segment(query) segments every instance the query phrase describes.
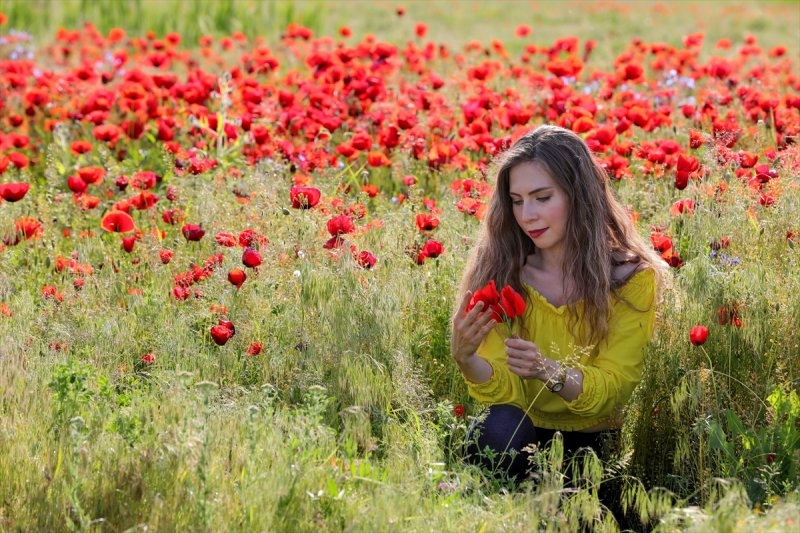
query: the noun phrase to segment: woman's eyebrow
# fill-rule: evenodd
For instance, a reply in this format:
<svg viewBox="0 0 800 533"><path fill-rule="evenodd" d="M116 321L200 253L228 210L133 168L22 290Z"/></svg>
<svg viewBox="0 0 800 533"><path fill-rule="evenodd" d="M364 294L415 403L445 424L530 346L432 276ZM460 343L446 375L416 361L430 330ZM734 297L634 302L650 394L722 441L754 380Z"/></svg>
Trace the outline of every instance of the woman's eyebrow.
<svg viewBox="0 0 800 533"><path fill-rule="evenodd" d="M548 186L544 186L546 187L541 187L533 190L526 194L530 195L538 193L543 191L552 189L552 187ZM514 196L521 196L521 195L515 192L511 191L510 191L509 195Z"/></svg>

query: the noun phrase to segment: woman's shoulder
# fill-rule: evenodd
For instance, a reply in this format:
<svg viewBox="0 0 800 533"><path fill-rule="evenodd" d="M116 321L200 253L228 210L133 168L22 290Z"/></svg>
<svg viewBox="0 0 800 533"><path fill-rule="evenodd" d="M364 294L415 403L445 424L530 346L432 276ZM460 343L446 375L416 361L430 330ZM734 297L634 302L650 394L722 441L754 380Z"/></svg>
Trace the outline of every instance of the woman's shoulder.
<svg viewBox="0 0 800 533"><path fill-rule="evenodd" d="M627 275L616 287L615 291L619 299L633 305L637 308L643 307L648 309L653 302L657 290L656 283L656 274L653 268L647 263L641 263L632 269L621 272Z"/></svg>
<svg viewBox="0 0 800 533"><path fill-rule="evenodd" d="M612 254L611 261L611 285L615 290L627 286L635 277L637 280L648 279L648 276L641 276L638 274L649 271L652 276L653 272L651 266L646 262L632 252L617 251Z"/></svg>

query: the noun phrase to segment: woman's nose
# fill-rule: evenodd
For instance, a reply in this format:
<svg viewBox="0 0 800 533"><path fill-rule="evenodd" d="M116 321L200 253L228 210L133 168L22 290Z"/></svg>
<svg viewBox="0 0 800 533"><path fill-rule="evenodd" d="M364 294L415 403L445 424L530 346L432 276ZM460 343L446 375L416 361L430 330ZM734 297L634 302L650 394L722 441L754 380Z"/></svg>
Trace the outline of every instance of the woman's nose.
<svg viewBox="0 0 800 533"><path fill-rule="evenodd" d="M534 202L525 202L523 206L523 217L527 220L533 220L538 218L538 211L533 203Z"/></svg>

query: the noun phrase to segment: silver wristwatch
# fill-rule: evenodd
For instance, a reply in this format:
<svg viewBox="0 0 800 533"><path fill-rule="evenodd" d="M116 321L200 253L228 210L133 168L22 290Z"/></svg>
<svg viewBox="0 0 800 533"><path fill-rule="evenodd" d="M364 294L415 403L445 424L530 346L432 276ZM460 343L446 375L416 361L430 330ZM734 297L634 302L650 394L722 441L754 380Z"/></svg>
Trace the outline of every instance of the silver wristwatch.
<svg viewBox="0 0 800 533"><path fill-rule="evenodd" d="M561 391L564 387L567 375L567 368L564 364L560 364L559 369L555 375L550 377L545 383L545 387L552 393L557 393Z"/></svg>

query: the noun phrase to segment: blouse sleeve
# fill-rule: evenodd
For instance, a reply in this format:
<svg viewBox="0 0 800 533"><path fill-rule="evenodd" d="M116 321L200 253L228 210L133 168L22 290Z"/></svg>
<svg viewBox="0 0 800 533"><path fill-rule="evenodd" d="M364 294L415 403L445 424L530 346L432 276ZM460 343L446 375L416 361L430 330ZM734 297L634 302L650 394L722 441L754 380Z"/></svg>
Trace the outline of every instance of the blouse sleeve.
<svg viewBox="0 0 800 533"><path fill-rule="evenodd" d="M566 403L570 411L581 416L604 418L613 414L616 409L626 404L636 386L641 380L645 347L652 336L655 320L655 278L652 270L648 269L634 275L620 291L621 299L613 302L607 339L598 346L597 355L581 368L583 375L583 391L575 400Z"/></svg>
<svg viewBox="0 0 800 533"><path fill-rule="evenodd" d="M526 405L519 405L519 399L524 397L521 378L510 371L506 362L507 358L505 348L504 338L498 333L498 329L506 327L501 324L492 330L479 347L476 353L490 364L492 368L492 375L488 381L478 384L467 380L467 384L470 395L478 401L487 404L507 403L514 404L521 408L526 409Z"/></svg>

